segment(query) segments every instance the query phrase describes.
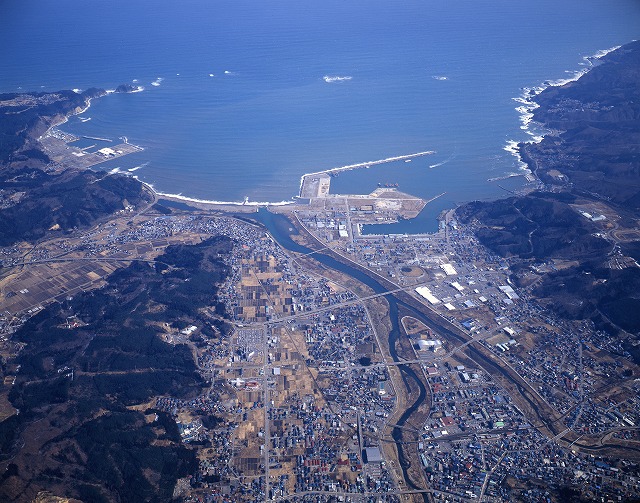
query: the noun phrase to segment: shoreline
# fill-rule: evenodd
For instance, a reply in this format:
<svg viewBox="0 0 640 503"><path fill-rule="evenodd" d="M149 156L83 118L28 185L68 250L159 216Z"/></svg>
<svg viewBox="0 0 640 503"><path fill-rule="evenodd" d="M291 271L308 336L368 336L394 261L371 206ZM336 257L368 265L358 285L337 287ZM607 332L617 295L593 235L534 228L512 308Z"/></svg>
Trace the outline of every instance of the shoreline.
<svg viewBox="0 0 640 503"><path fill-rule="evenodd" d="M156 190L152 183L146 182L140 179L139 175L130 174L138 170L143 166L135 167L129 170L122 171L118 167L107 172L112 175L119 175L130 176L147 187L157 196L166 199L179 202L192 203L209 206L253 207L257 210L259 208L291 206L297 203L296 199L300 198L300 191L306 177L317 175L334 173L363 168L367 168L371 166L429 155L436 153L434 149L410 154L395 156L373 161L368 161L331 168L315 172L305 173L301 175L298 195L291 195L292 200L270 201L249 201L247 197L242 201L223 201L204 199L190 196L186 196L181 193L167 193ZM87 102L85 107L64 116L60 122L55 122L38 138L39 142L50 130L67 122L71 116L77 116L86 112L90 108L92 99L100 98L117 93L113 89L105 90L98 96L86 98ZM141 85L129 93L138 93L145 90ZM81 94L80 90L74 89L71 91Z"/></svg>
<svg viewBox="0 0 640 503"><path fill-rule="evenodd" d="M538 124L533 121L534 111L540 106L534 99L547 89L553 87L562 87L572 82L576 82L594 68L605 57L621 48L625 44L602 49L593 54L582 57L582 62L577 65L588 65L584 68L573 71L573 76L563 79L547 80L536 86L528 87L523 87L521 95L511 99L521 104L514 109L520 114L519 119L521 123L520 129L532 137L529 141L508 140L503 149L516 157L517 165L519 170L533 174L535 170L524 159L522 152L523 146L539 143L552 132L546 129L542 124ZM533 122L540 130L536 132L529 129Z"/></svg>
<svg viewBox="0 0 640 503"><path fill-rule="evenodd" d="M67 123L70 117L80 115L87 111L90 108L92 100L107 95L106 91L103 92L105 93L98 96L85 98L86 104L84 108L79 111L75 111L75 110L70 113L63 115L59 121L53 120L52 124L48 127L44 133L35 139L39 142L53 129ZM79 90L73 89L72 91L77 94L82 94Z"/></svg>
<svg viewBox="0 0 640 503"><path fill-rule="evenodd" d="M533 138L528 141L507 140L503 150L516 157L518 173L509 172L503 176L523 176L534 174L534 169L523 155L523 146L541 142L552 131L530 131L533 120L533 111L540 106L534 99L540 94L550 87L560 87L578 80L596 66L602 59L623 46L615 46L608 49L600 50L593 54L582 57L582 63L585 67L574 71L570 77L554 80L548 80L536 86L522 88L523 92L519 97L511 98L519 104L515 109L519 112L520 128ZM292 200L270 201L223 201L206 199L180 194L157 191L151 183L142 181L138 175L134 175L127 171L123 171L116 173L127 176L131 176L151 189L156 195L165 199L214 207L219 206L266 208L270 206L280 207L296 205L295 198L299 198L306 178L314 176L329 175L343 171L365 168L380 164L394 162L434 154L434 149L410 154L390 157L378 160L361 162L302 174L300 180L298 194L290 196ZM102 90L102 94L90 98L86 98L87 102L84 108L66 115L59 121L54 121L44 134L40 136L39 141L51 129L62 125L68 121L69 117L85 113L91 106L91 100L115 93L115 90ZM139 85L132 93L142 92L144 88ZM74 88L74 92L80 91Z"/></svg>
<svg viewBox="0 0 640 503"><path fill-rule="evenodd" d="M155 194L161 198L181 202L190 202L203 205L216 206L226 206L249 207L257 209L262 207L275 206L286 206L295 205L297 201L262 202L256 201L248 201L241 202L235 201L219 201L202 199L181 195L183 194L175 194L160 192L155 189L152 184L142 181L135 175L130 175L141 183L152 189ZM125 171L121 173L126 175Z"/></svg>

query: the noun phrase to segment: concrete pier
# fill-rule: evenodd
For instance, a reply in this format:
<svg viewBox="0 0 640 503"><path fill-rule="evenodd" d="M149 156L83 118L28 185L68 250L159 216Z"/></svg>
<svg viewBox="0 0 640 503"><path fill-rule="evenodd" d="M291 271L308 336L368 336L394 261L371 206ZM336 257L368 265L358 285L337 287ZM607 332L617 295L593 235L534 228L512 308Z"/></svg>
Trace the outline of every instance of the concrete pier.
<svg viewBox="0 0 640 503"><path fill-rule="evenodd" d="M435 151L420 152L371 161L342 166L321 171L306 174L302 176L300 187L300 198L325 197L329 192L331 175L337 173L354 169L365 168L375 165L398 161L406 161L414 158L433 154Z"/></svg>

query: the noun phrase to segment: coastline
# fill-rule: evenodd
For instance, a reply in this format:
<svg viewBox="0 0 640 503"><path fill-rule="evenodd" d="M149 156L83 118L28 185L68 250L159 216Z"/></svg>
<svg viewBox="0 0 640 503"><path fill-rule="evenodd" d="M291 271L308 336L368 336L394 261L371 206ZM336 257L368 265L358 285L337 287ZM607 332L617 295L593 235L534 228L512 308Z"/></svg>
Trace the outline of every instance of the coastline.
<svg viewBox="0 0 640 503"><path fill-rule="evenodd" d="M524 87L521 96L512 99L519 104L515 108L520 114L521 129L533 138L528 141L522 141L508 140L503 150L515 156L517 160L517 171L505 173L504 177L511 177L532 175L534 168L523 155L523 146L538 143L543 140L546 135L554 133L550 131L531 130L534 115L533 111L540 106L534 99L548 87L561 87L569 83L574 82L587 73L609 54L622 47L615 46L608 49L601 50L593 54L582 58L582 63L585 67L574 71L571 76L553 81L546 81L539 85L530 87ZM329 175L345 171L370 167L370 166L434 154L434 149L410 154L390 157L379 160L362 162L301 174L300 179L298 194L292 194L292 200L270 201L225 201L193 197L179 193L173 193L157 191L150 182L142 182L138 176L124 171L117 173L132 177L148 186L160 197L170 200L214 207L251 207L256 208L274 206L288 206L297 204L295 199L300 196L305 180L309 177L323 175ZM66 123L71 115L80 115L90 108L92 99L116 93L115 89L101 90L101 95L86 98L86 106L65 116L59 121L55 121L48 130ZM145 89L140 85L130 92L141 92ZM536 128L543 128L536 123ZM79 93L78 89L72 91Z"/></svg>
<svg viewBox="0 0 640 503"><path fill-rule="evenodd" d="M390 157L382 159L351 164L303 174L300 179L300 187L298 195L292 195L292 200L272 201L250 201L246 199L242 201L223 201L198 198L184 195L180 193L169 193L156 190L152 183L142 181L139 176L132 173L142 167L136 167L130 170L125 171L115 168L109 171L109 175L123 175L133 178L145 186L157 197L177 202L190 203L206 208L220 209L226 207L236 208L247 207L256 211L260 208L292 206L298 203L294 199L299 198L305 178L316 175L337 173L343 171L353 170L396 161L407 160L436 153L433 149L420 152ZM101 90L99 95L86 98L86 106L79 110L75 110L63 116L60 121L54 121L42 135L38 137L38 142L52 129L68 122L69 117L84 114L90 107L93 99L115 94L117 90ZM129 91L131 93L136 93L144 91L143 86L136 86L135 90ZM79 95L83 93L78 89L71 90Z"/></svg>
<svg viewBox="0 0 640 503"><path fill-rule="evenodd" d="M224 201L210 200L186 196L180 193L178 194L161 192L156 190L151 183L144 182L136 175L129 175L125 172L118 172L132 177L148 186L156 195L166 199L179 202L194 203L199 205L214 206L250 207L259 208L291 206L297 204L296 200L271 202L267 201L250 201L246 198L243 202L237 201ZM300 192L304 184L305 178L312 176L327 175L338 172L370 167L371 166L428 155L432 155L436 151L425 151L404 155L391 157L379 160L364 162L332 168L325 170L302 174L300 181ZM292 199L300 196L292 196Z"/></svg>
<svg viewBox="0 0 640 503"><path fill-rule="evenodd" d="M99 95L84 98L86 103L83 109L78 110L74 110L69 113L62 115L59 120L54 119L44 132L35 139L40 142L44 136L45 136L54 128L62 125L68 122L70 116L75 116L80 115L85 112L89 109L91 105L91 101L94 99L100 98L108 94L105 90L99 89L100 93ZM72 92L81 95L83 93L77 89L73 89Z"/></svg>
<svg viewBox="0 0 640 503"><path fill-rule="evenodd" d="M593 54L582 57L582 62L578 64L586 67L573 71L573 75L564 79L548 80L536 86L523 88L520 96L511 99L516 102L521 104L514 109L520 114L519 120L521 124L520 129L532 137L530 141L522 141L508 140L503 149L516 157L518 169L526 174L534 174L535 170L530 163L529 157L523 154L523 149L528 145L540 143L546 136L553 133L540 124L534 122L534 111L540 106L536 101L536 97L550 87L562 87L570 83L575 82L590 71L608 55L620 49L624 45L619 45L600 50ZM531 131L530 126L533 122L538 131Z"/></svg>
<svg viewBox="0 0 640 503"><path fill-rule="evenodd" d="M175 194L160 192L156 191L152 184L142 181L135 175L128 175L126 176L131 176L151 189L158 196L164 199L180 202L193 203L200 205L213 206L222 206L245 207L254 209L256 212L260 207L279 206L289 206L297 203L294 201L264 202L252 201L248 201L241 202L235 201L219 201L202 199L185 196L181 194ZM121 172L123 174L127 174L125 172Z"/></svg>
<svg viewBox="0 0 640 503"><path fill-rule="evenodd" d="M532 167L523 157L521 147L525 144L538 143L552 131L540 130L540 126L532 124L533 118L533 111L539 106L534 99L548 87L560 87L577 80L591 70L603 58L621 46L614 46L583 57L579 64L584 66L575 70L567 77L552 81L545 81L539 85L528 87L523 87L521 95L512 99L517 103L516 110L520 115L520 129L532 138L522 141L508 140L503 150L516 157L516 169L507 171L501 176L496 178L524 176L533 178ZM214 206L245 206L250 205L256 207L281 206L296 204L295 199L301 195L305 179L315 176L336 174L342 171L364 168L387 162L393 162L420 156L434 154L434 149L403 156L394 156L375 161L360 162L302 174L300 180L297 194L291 194L292 200L270 201L244 201L240 200L224 201L191 196L187 194L157 191L158 195L167 198L188 203L203 204ZM79 115L87 111L91 107L91 98L87 98L87 106L72 115ZM103 91L100 97L117 92L115 89ZM129 92L142 92L145 88L136 85L136 89ZM59 126L68 120L66 116L62 121L52 126ZM123 171L122 174L133 176Z"/></svg>
<svg viewBox="0 0 640 503"><path fill-rule="evenodd" d="M194 207L223 210L228 207L230 211L237 211L243 207L257 212L260 207L276 206L285 206L295 204L295 201L264 202L246 201L222 201L208 200L190 197L177 194L166 193L157 191L152 184L141 180L138 175L135 175L128 171L121 171L118 167L106 172L110 175L119 175L133 178L153 194L156 199L160 198L178 202L194 203ZM81 115L90 109L92 100L104 97L116 93L116 90L95 89L98 94L91 96L85 96L85 105L81 108L77 108L65 114L54 116L52 121L43 133L36 138L39 144L51 130L68 122L70 117ZM144 90L143 86L138 86L130 93L138 93ZM84 93L78 89L70 90L79 95ZM133 170L141 169L140 167L133 168ZM83 169L91 169L91 166Z"/></svg>

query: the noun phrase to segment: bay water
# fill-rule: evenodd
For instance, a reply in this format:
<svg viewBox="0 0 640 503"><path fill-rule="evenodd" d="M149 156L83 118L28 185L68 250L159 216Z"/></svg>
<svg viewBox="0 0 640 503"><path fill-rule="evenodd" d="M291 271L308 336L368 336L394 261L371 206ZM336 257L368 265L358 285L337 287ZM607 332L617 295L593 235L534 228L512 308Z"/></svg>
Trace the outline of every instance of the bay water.
<svg viewBox="0 0 640 503"><path fill-rule="evenodd" d="M98 88L112 89L125 82L145 88L141 93L110 95L94 101L86 112L61 127L77 135L113 139L124 136L145 150L107 163L104 169L119 169L153 185L156 191L215 201L289 201L297 194L303 173L433 149L434 155L342 173L332 181L332 193L368 193L381 184L398 184L399 190L429 199L444 192L417 219L389 227L389 233L434 231L438 212L469 200L501 197L525 185L522 175L493 182L488 180L521 173L518 160L505 146L532 138L522 123L516 100L528 88L572 77L592 64L586 57L633 40L640 34L640 2L633 0L539 0L535 2L464 0L435 1L331 0L220 1L216 0L148 1L27 0L0 2L0 92Z"/></svg>

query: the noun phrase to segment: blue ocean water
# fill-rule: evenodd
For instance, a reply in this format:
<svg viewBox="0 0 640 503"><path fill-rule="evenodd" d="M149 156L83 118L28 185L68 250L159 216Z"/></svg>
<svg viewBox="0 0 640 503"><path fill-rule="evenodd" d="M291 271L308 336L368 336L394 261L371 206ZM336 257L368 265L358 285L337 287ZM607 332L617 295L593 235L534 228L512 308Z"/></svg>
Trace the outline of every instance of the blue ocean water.
<svg viewBox="0 0 640 503"><path fill-rule="evenodd" d="M301 174L338 166L432 149L433 156L343 173L333 181L332 192L370 192L380 183L398 183L401 190L427 198L443 193L417 220L402 224L396 231L431 230L440 210L468 200L498 197L524 184L522 176L492 183L486 180L518 171L517 159L503 149L509 140L520 141L530 138L520 127L516 99L524 88L570 76L586 64L582 57L637 39L640 31L640 3L636 0L539 0L535 2L453 0L446 2L424 1L273 0L269 2L190 0L180 2L112 0L108 2L26 0L0 3L0 92L98 87L109 88L132 81L146 89L141 93L108 96L94 101L82 120L72 119L62 128L76 134L117 139L123 135L146 150L115 161L106 167L132 171L159 191L210 200L283 201L297 194ZM325 76L351 79L326 81Z"/></svg>

